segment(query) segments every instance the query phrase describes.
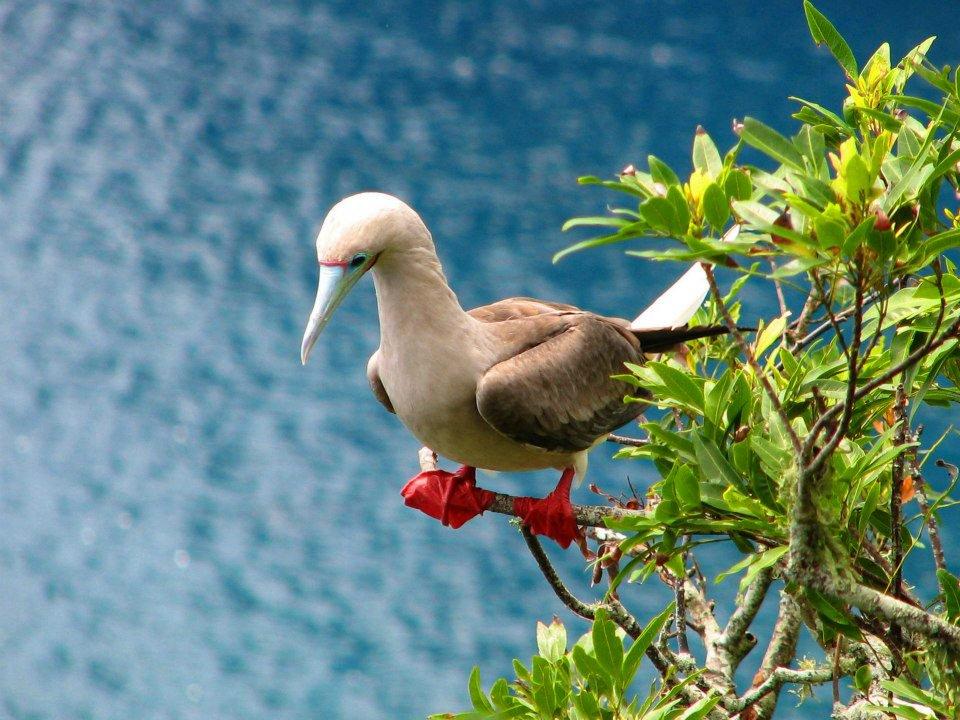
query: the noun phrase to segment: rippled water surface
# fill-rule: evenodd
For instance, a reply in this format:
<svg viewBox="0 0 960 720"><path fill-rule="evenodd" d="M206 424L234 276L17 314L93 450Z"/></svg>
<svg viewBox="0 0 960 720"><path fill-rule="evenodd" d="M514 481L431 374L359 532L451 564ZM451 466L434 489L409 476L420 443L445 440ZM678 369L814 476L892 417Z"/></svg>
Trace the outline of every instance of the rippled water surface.
<svg viewBox="0 0 960 720"><path fill-rule="evenodd" d="M653 151L685 169L693 130L699 122L729 146L731 117L752 114L789 129L790 93L836 104L841 81L834 63L810 44L799 3L643 1L631 3L467 2L60 2L11 0L0 5L0 361L4 377L0 399L0 716L15 718L407 718L464 706L468 667L478 661L488 679L532 652L534 621L566 613L544 585L515 532L503 518L483 518L454 533L403 507L397 490L416 469L416 444L369 394L362 367L379 334L371 284L359 286L325 334L308 369L298 363L299 338L316 287L312 235L327 208L344 194L376 187L408 198L431 225L452 283L468 307L512 294L540 295L613 314L633 315L681 270L643 265L610 249L550 266L564 218L601 210L606 196L574 186L578 173L608 175ZM954 2L823 2L861 56L890 37L898 54L933 32L944 31L934 58L947 63L960 57ZM594 453L592 479L613 490L650 478L644 466L610 463L605 448ZM537 493L555 479L548 475L484 477L488 486ZM576 554L555 556L581 592L588 593ZM653 586L637 593L640 609L663 598Z"/></svg>

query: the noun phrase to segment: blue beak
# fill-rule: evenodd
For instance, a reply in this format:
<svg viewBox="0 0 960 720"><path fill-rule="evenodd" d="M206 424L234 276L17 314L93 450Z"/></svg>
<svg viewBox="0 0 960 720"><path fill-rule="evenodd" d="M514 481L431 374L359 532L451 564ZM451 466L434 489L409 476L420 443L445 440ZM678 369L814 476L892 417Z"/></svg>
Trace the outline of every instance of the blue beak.
<svg viewBox="0 0 960 720"><path fill-rule="evenodd" d="M310 353L322 331L328 322L334 311L359 277L360 273L350 273L346 264L321 264L316 298L303 336L301 348L301 363L306 364Z"/></svg>

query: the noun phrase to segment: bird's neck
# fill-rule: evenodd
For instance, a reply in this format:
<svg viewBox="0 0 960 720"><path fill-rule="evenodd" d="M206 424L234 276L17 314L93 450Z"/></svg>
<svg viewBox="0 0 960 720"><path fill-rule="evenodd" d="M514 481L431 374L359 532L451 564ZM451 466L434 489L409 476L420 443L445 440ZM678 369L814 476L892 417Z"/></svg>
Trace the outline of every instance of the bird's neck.
<svg viewBox="0 0 960 720"><path fill-rule="evenodd" d="M470 333L473 320L463 309L447 281L435 252L432 248L418 247L382 254L373 269L381 332L381 347L388 352L393 348L398 348L405 342L416 342L427 336L449 337L455 333Z"/></svg>

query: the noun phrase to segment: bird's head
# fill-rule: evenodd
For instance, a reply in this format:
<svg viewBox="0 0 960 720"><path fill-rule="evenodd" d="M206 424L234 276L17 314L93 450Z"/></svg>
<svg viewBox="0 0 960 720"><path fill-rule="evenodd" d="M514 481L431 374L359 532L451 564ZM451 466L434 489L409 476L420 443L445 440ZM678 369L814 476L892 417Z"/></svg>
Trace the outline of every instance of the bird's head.
<svg viewBox="0 0 960 720"><path fill-rule="evenodd" d="M430 240L429 233L417 213L398 198L382 193L366 192L344 198L330 210L321 227L316 240L316 247L319 266L319 282L315 302L306 327L301 346L301 360L304 365L321 332L337 307L356 282L384 256Z"/></svg>

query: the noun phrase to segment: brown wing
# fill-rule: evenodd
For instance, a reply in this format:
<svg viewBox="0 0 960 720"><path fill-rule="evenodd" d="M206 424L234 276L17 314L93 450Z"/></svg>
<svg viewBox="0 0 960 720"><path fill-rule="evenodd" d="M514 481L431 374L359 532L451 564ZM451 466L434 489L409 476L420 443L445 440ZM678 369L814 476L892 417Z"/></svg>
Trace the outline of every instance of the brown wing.
<svg viewBox="0 0 960 720"><path fill-rule="evenodd" d="M379 349L369 359L367 367L367 376L372 391L377 400L390 412L395 414L395 410L382 382L380 378L378 369Z"/></svg>
<svg viewBox="0 0 960 720"><path fill-rule="evenodd" d="M576 307L560 303L556 303L524 297L515 297L506 299L470 310L468 314L481 321L487 323L499 322L561 311L566 312L582 312Z"/></svg>
<svg viewBox="0 0 960 720"><path fill-rule="evenodd" d="M640 344L624 322L579 311L543 314L504 322L495 331L518 350L487 370L477 385L477 405L481 416L494 428L511 439L553 451L572 452L588 449L601 437L637 417L644 408L644 403L624 403L624 397L635 392L633 387L609 376L625 372L623 362L641 362Z"/></svg>

